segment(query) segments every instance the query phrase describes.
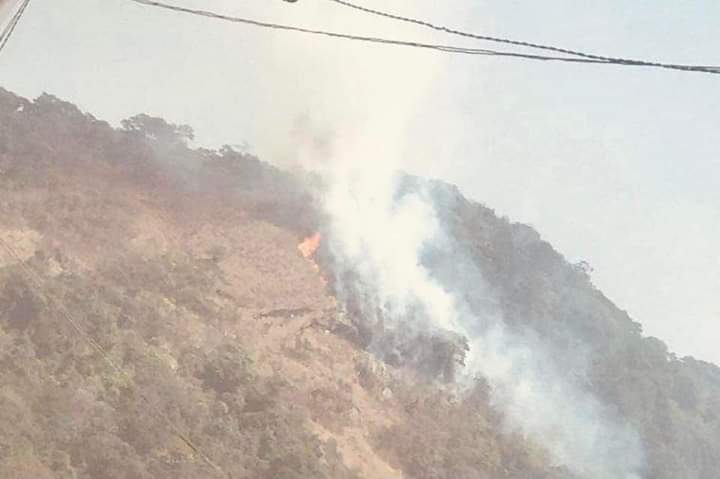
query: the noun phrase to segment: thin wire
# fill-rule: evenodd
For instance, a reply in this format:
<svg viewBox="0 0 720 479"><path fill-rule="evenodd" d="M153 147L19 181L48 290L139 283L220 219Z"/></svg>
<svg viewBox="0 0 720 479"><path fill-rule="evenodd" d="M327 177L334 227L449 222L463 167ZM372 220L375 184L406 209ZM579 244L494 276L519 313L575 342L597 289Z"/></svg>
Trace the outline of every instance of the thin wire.
<svg viewBox="0 0 720 479"><path fill-rule="evenodd" d="M510 45L537 49L570 55L581 58L595 60L604 63L633 66L640 66L709 73L715 74L720 73L720 66L687 65L681 64L672 64L598 55L547 45L471 33L460 31L421 20L389 13L369 8L344 0L328 0L329 1L353 9L374 15L421 26L438 31L475 39Z"/></svg>
<svg viewBox="0 0 720 479"><path fill-rule="evenodd" d="M0 53L4 49L18 24L28 5L31 0L25 0L21 6L12 18L6 27L0 35Z"/></svg>
<svg viewBox="0 0 720 479"><path fill-rule="evenodd" d="M0 36L0 52L5 47L18 24L26 8L29 3L29 0L24 0L22 4L15 13L11 19L8 23Z"/></svg>
<svg viewBox="0 0 720 479"><path fill-rule="evenodd" d="M3 42L6 37L11 29L16 19L21 8L18 8L11 17L10 19L5 26L5 27L0 35L0 42Z"/></svg>
<svg viewBox="0 0 720 479"><path fill-rule="evenodd" d="M607 61L582 58L561 57L482 49L461 47L449 45L433 44L376 37L347 34L322 30L318 30L295 26L265 22L221 14L215 12L178 6L152 0L128 0L138 4L219 20L235 23L240 23L260 27L336 38L382 44L429 49L447 53L494 56L512 57L535 60L568 62L575 63L608 63Z"/></svg>
<svg viewBox="0 0 720 479"><path fill-rule="evenodd" d="M77 333L85 339L103 358L107 364L131 384L135 384L132 377L121 367L114 362L105 348L83 329L60 300L51 301L52 297L44 293L43 282L40 275L31 270L10 245L0 236L0 245L13 260L19 265L29 282L33 284L46 304L55 303L55 310L60 312L61 317L67 321ZM180 431L171 419L142 393L139 389L134 387L141 400L145 403L166 421L173 433L189 447L193 452L201 457L203 461L224 478L231 477L220 466L211 460L209 456L186 435Z"/></svg>

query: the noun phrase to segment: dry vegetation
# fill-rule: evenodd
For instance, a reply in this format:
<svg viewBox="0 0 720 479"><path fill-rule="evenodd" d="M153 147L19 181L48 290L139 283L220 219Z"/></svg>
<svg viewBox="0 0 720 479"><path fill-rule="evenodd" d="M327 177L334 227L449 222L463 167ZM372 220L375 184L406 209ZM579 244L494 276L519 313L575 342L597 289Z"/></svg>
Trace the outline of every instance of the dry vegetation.
<svg viewBox="0 0 720 479"><path fill-rule="evenodd" d="M218 152L188 149L184 142L193 132L146 116L134 117L117 130L48 95L31 103L0 89L0 237L13 251L0 250L0 478L289 478L564 478L570 475L549 465L541 445L501 433L499 414L488 405L487 392L480 383L471 394L457 395L446 381L448 355L438 355L423 371L383 363L364 350L362 325L345 319L312 263L298 253L296 245L320 221L298 180L228 148ZM487 274L511 324L533 328L553 342L563 343L569 330L592 343L593 388L636 424L648 445L649 475L654 478L715 478L720 462L720 370L711 365L671 356L660 341L640 336L639 327L594 289L584 272L570 266L529 228L508 223L444 185L437 185L437 197L450 209L449 226ZM114 367L70 324L68 316L107 352ZM213 469L201 458L204 452L223 472Z"/></svg>

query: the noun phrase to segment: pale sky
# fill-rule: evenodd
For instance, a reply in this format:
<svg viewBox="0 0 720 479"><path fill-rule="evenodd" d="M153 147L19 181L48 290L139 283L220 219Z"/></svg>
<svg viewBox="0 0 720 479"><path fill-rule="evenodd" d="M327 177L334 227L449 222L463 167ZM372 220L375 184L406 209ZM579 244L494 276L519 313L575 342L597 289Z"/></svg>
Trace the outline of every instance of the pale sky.
<svg viewBox="0 0 720 479"><path fill-rule="evenodd" d="M394 157L405 170L457 183L466 195L517 221L530 223L570 261L586 260L594 267L593 280L608 296L644 326L646 333L664 339L675 352L720 363L720 253L715 245L720 244L720 76L625 67L535 63L495 58L458 56L386 46L369 45L226 24L138 6L127 0L33 0L20 27L0 59L0 85L30 98L45 91L77 104L80 108L114 124L141 111L195 127L199 145L248 144L264 159L285 165L323 154L313 145L330 143L340 153L344 144L362 145L368 161ZM720 64L719 2L710 0L598 1L583 0L511 1L356 0L367 5L481 33L557 45L611 55L700 64ZM217 10L246 17L363 34L491 47L348 11L325 0L299 0L295 5L275 0L174 0L176 4Z"/></svg>

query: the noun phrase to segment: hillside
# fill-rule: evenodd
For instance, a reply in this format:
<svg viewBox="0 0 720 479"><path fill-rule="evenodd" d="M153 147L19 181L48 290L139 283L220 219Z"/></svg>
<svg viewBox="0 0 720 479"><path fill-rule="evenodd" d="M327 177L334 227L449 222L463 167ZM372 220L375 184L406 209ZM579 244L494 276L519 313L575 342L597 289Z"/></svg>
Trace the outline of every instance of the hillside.
<svg viewBox="0 0 720 479"><path fill-rule="evenodd" d="M228 148L215 151L188 148L192 130L140 114L116 129L47 94L31 102L0 89L0 478L401 478L577 478L550 458L543 440L505 429L503 414L480 377L471 389L455 387L458 338L419 337L402 357L383 356L368 346L377 336L357 310L339 302L337 264L325 246L306 259L297 248L301 241L323 227L324 214L315 201L316 178L295 176ZM490 209L466 199L451 185L406 177L408 190L423 185L445 212L442 226L452 234L458 256L428 255L426 265L440 277L462 261L483 272L484 285L511 330L534 335L565 363L582 362L586 387L638 430L645 452L647 478L717 478L720 465L720 369L711 364L672 355L659 339L642 337L641 327L596 290L583 267L569 264L530 227L499 218ZM473 308L486 300L479 291L466 299Z"/></svg>

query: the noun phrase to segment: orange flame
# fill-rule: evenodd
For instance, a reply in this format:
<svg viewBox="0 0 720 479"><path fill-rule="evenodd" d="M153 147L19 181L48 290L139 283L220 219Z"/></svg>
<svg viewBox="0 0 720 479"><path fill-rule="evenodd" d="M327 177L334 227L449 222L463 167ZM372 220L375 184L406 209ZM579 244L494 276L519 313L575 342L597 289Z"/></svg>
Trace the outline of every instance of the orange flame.
<svg viewBox="0 0 720 479"><path fill-rule="evenodd" d="M313 256L318 249L320 245L321 241L321 237L320 233L315 233L315 234L306 238L298 245L298 249L305 258L309 258Z"/></svg>

